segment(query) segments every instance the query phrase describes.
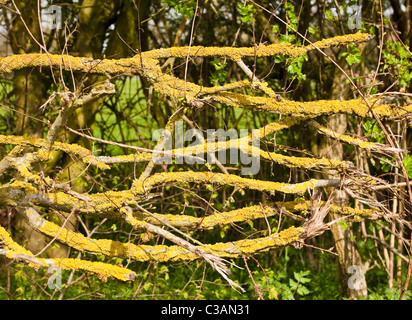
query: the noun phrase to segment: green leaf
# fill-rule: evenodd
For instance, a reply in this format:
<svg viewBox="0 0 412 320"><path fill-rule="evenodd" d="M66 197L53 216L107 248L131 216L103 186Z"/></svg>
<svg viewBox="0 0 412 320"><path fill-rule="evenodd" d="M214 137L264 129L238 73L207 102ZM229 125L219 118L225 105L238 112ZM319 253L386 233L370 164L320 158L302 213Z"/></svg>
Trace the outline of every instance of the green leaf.
<svg viewBox="0 0 412 320"><path fill-rule="evenodd" d="M336 20L335 19L334 15L333 15L331 10L326 10L325 14L326 18L326 20L332 21Z"/></svg>
<svg viewBox="0 0 412 320"><path fill-rule="evenodd" d="M291 290L296 290L298 285L298 283L292 279L290 277L289 281L289 285Z"/></svg>
<svg viewBox="0 0 412 320"><path fill-rule="evenodd" d="M294 64L290 65L287 68L288 73L292 75L295 75L298 71L299 70L297 65L292 65Z"/></svg>
<svg viewBox="0 0 412 320"><path fill-rule="evenodd" d="M297 16L293 14L294 15L290 15L290 24L296 25L298 22L298 18ZM295 28L296 30L296 26L292 26Z"/></svg>
<svg viewBox="0 0 412 320"><path fill-rule="evenodd" d="M308 31L310 34L314 34L317 33L319 27L317 26L316 28L310 27L308 27Z"/></svg>
<svg viewBox="0 0 412 320"><path fill-rule="evenodd" d="M247 22L253 23L253 14L254 6L250 4L245 6L241 3L238 3L237 6L239 13L241 16L240 18L242 22L246 23Z"/></svg>
<svg viewBox="0 0 412 320"><path fill-rule="evenodd" d="M342 55L346 60L349 65L352 65L356 63L360 63L362 60L362 56L359 49L356 47L352 45L349 45L349 52L343 52Z"/></svg>
<svg viewBox="0 0 412 320"><path fill-rule="evenodd" d="M404 158L403 161L402 161L405 167L405 169L409 179L412 179L412 155L408 154L404 154Z"/></svg>
<svg viewBox="0 0 412 320"><path fill-rule="evenodd" d="M346 59L349 65L352 65L356 63L360 63L362 59L362 57L357 55L349 55Z"/></svg>
<svg viewBox="0 0 412 320"><path fill-rule="evenodd" d="M269 299L270 299L274 300L272 299L278 300L279 296L279 295L275 287L271 287L269 290Z"/></svg>
<svg viewBox="0 0 412 320"><path fill-rule="evenodd" d="M254 229L254 226L253 221L250 220L246 222L251 228L252 229Z"/></svg>
<svg viewBox="0 0 412 320"><path fill-rule="evenodd" d="M284 43L292 43L296 38L297 37L293 34L289 34L287 35L280 35L279 38L279 42Z"/></svg>
<svg viewBox="0 0 412 320"><path fill-rule="evenodd" d="M299 286L297 290L297 293L300 295L306 295L310 293L309 289L304 286Z"/></svg>
<svg viewBox="0 0 412 320"><path fill-rule="evenodd" d="M287 69L289 77L293 78L294 76L300 82L306 79L306 75L302 73L302 69L303 61L307 61L309 57L305 54L301 56L296 58L288 59L288 65Z"/></svg>
<svg viewBox="0 0 412 320"><path fill-rule="evenodd" d="M210 62L213 66L215 69L215 71L210 73L210 75L209 79L211 84L213 85L217 85L222 84L226 81L227 72L228 71L224 70L227 64L224 64L219 61L220 60L215 59Z"/></svg>
<svg viewBox="0 0 412 320"><path fill-rule="evenodd" d="M296 280L300 283L306 283L311 281L311 279L304 277L310 274L310 272L308 269L307 271L303 271L297 272L299 273L294 272L294 276Z"/></svg>
<svg viewBox="0 0 412 320"><path fill-rule="evenodd" d="M146 291L150 290L151 286L152 288L152 283L150 282L145 282L145 284L143 286L143 290Z"/></svg>
<svg viewBox="0 0 412 320"><path fill-rule="evenodd" d="M346 222L343 220L339 220L338 223L344 230L346 230L348 226Z"/></svg>
<svg viewBox="0 0 412 320"><path fill-rule="evenodd" d="M166 7L173 7L176 11L185 16L189 19L193 18L195 9L196 7L196 1L190 0L184 3L180 3L182 2L178 0L162 0Z"/></svg>
<svg viewBox="0 0 412 320"><path fill-rule="evenodd" d="M292 11L294 10L294 6L291 2L287 2L286 4L285 2L285 8L288 10Z"/></svg>
<svg viewBox="0 0 412 320"><path fill-rule="evenodd" d="M367 239L366 244L367 249L371 250L375 250L376 249L374 241L371 239Z"/></svg>
<svg viewBox="0 0 412 320"><path fill-rule="evenodd" d="M356 242L357 246L361 249L365 248L366 244L366 242L364 240L360 240Z"/></svg>

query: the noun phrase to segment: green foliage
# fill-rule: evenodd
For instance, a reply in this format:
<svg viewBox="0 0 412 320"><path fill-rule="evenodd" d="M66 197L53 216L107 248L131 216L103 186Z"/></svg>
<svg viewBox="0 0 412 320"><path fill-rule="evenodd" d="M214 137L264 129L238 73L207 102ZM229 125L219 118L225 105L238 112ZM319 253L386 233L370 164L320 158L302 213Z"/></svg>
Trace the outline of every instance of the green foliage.
<svg viewBox="0 0 412 320"><path fill-rule="evenodd" d="M302 296L306 295L310 293L309 289L306 286L302 285L311 281L311 279L305 277L310 274L310 271L301 271L299 272L294 272L294 279L290 278L289 281L290 289L298 294Z"/></svg>
<svg viewBox="0 0 412 320"><path fill-rule="evenodd" d="M211 63L215 69L215 71L211 71L209 79L211 84L214 85L221 85L225 83L226 81L227 72L224 68L228 65L226 63L222 63L218 60L216 59L211 61Z"/></svg>
<svg viewBox="0 0 412 320"><path fill-rule="evenodd" d="M333 22L337 20L337 19L336 15L333 14L331 10L330 11L329 9L325 11L325 16L326 20L331 21Z"/></svg>
<svg viewBox="0 0 412 320"><path fill-rule="evenodd" d="M4 133L7 132L11 133L10 132L11 127L12 123L9 122L12 121L11 110L8 109L6 105L2 105L4 106L0 109L0 132ZM0 82L0 101L5 101L7 98L12 92L13 88L12 83L7 79L5 79Z"/></svg>
<svg viewBox="0 0 412 320"><path fill-rule="evenodd" d="M343 220L339 220L338 222L339 223L337 224L341 226L343 230L346 230L348 228L348 224Z"/></svg>
<svg viewBox="0 0 412 320"><path fill-rule="evenodd" d="M187 1L175 0L162 0L163 3L168 7L173 7L175 10L189 19L193 18L196 7L196 1L191 0Z"/></svg>
<svg viewBox="0 0 412 320"><path fill-rule="evenodd" d="M291 58L287 59L287 71L290 79L291 78L296 78L300 84L301 80L302 81L306 80L306 74L302 72L303 63L308 60L308 58L307 53L296 58Z"/></svg>
<svg viewBox="0 0 412 320"><path fill-rule="evenodd" d="M313 27L309 26L308 28L308 32L313 35L317 33L319 30L319 26L315 27Z"/></svg>
<svg viewBox="0 0 412 320"><path fill-rule="evenodd" d="M308 56L306 53L296 58L288 58L283 55L275 55L274 59L275 63L283 63L285 64L284 68L286 69L289 79L293 80L296 79L300 83L306 79L306 75L303 71L303 66L304 62L308 61ZM297 45L300 45L300 41L296 41L296 37L296 31L298 27L299 18L295 13L295 8L293 4L289 2L285 3L285 7L288 19L288 23L290 27L287 27L287 33L283 34L279 34L279 39L278 37L280 43L292 43L297 42ZM274 33L278 33L280 29L278 25L271 26ZM309 27L309 33L316 33L317 28Z"/></svg>
<svg viewBox="0 0 412 320"><path fill-rule="evenodd" d="M295 9L294 5L290 2L286 2L288 3L285 3L285 6L287 14L289 27L287 27L288 32L295 32L295 30L297 30L299 18L298 17L295 13Z"/></svg>
<svg viewBox="0 0 412 320"><path fill-rule="evenodd" d="M314 253L317 261L319 261L319 266L314 266L304 258L302 251L285 248L276 257L277 263L272 268L263 270L259 269L252 272L254 284L250 278L247 281L249 288L248 292L252 292L258 289L263 298L269 300L301 300L336 299L340 298L339 286L340 286L339 280L335 275L337 270L337 266L333 261L330 256L317 252Z"/></svg>
<svg viewBox="0 0 412 320"><path fill-rule="evenodd" d="M237 8L239 13L241 17L240 18L243 23L253 23L253 19L254 7L252 4L248 4L245 6L240 2L238 3L237 4Z"/></svg>
<svg viewBox="0 0 412 320"><path fill-rule="evenodd" d="M380 285L377 289L370 292L368 296L368 300L399 300L400 295L401 291L395 288L389 289L391 288L385 287L387 286ZM403 298L403 300L411 300L412 296L411 291L408 290L405 294Z"/></svg>
<svg viewBox="0 0 412 320"><path fill-rule="evenodd" d="M363 127L365 134L369 141L380 143L384 143L385 137L385 136L382 130L374 120L369 119L365 119L363 123Z"/></svg>
<svg viewBox="0 0 412 320"><path fill-rule="evenodd" d="M349 51L347 52L343 52L342 55L350 66L354 64L359 63L362 61L362 56L360 50L355 46L351 44L347 47L349 47Z"/></svg>
<svg viewBox="0 0 412 320"><path fill-rule="evenodd" d="M287 33L289 34L283 34L279 36L279 42L282 43L293 43L296 39L296 35L292 33Z"/></svg>
<svg viewBox="0 0 412 320"><path fill-rule="evenodd" d="M404 159L402 161L405 167L405 169L409 179L412 179L412 155L408 154L404 154Z"/></svg>
<svg viewBox="0 0 412 320"><path fill-rule="evenodd" d="M397 41L397 42L387 40L382 51L384 61L384 65L380 68L382 72L386 71L393 72L399 82L401 86L409 86L412 78L412 71L411 67L412 61L412 56L401 42Z"/></svg>

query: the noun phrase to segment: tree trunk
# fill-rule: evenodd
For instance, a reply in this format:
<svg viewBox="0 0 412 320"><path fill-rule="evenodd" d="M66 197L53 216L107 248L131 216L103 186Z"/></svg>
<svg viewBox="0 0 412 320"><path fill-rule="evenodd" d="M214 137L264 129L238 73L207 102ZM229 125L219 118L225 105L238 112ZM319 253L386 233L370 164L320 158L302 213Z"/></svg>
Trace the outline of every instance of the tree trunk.
<svg viewBox="0 0 412 320"><path fill-rule="evenodd" d="M339 262L341 273L347 286L347 294L350 299L355 299L359 296L367 296L367 289L365 277L365 271L366 271L357 248L353 230L351 223L347 223L347 227L343 228L339 223L333 223L330 228L334 239L336 250L339 256ZM320 137L319 152L320 156L338 160L343 160L343 146L339 141L326 137ZM336 99L340 100L347 99L350 93L349 87L345 82L345 75L339 71L336 71L330 99ZM345 133L347 126L347 116L343 114L336 114L329 117L328 123L328 127L339 134ZM337 206L344 206L347 200L344 192L336 189L333 204ZM329 216L331 221L340 217L338 214L330 213ZM331 178L328 174L324 174L324 178ZM357 272L352 275L353 271Z"/></svg>

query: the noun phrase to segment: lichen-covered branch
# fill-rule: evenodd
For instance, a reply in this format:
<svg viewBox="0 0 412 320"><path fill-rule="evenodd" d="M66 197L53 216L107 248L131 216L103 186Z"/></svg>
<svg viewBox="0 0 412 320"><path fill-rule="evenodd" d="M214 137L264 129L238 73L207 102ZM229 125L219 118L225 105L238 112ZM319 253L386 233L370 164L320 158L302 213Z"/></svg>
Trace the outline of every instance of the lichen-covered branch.
<svg viewBox="0 0 412 320"><path fill-rule="evenodd" d="M292 57L298 57L311 50L315 50L315 46L320 49L331 47L337 45L364 42L370 40L370 35L360 32L355 34L350 34L343 36L339 36L319 41L311 45L299 47L289 43L278 43L265 46L263 45L252 48L214 47L205 47L199 46L185 47L177 47L153 50L151 51L142 53L142 57L153 59L160 59L172 57L177 57L184 58L188 56L193 57L223 57L228 58L234 61L238 61L243 57L265 57L280 54Z"/></svg>
<svg viewBox="0 0 412 320"><path fill-rule="evenodd" d="M110 168L109 166L103 163L96 160L96 156L93 155L91 151L79 145L75 144L70 144L56 141L50 148L53 150L66 152L67 153L78 157L80 161L84 162L85 164L89 164L94 165L100 169L104 170ZM22 147L33 147L45 149L50 145L46 139L38 138L31 138L22 136L4 135L0 135L0 144L8 145L14 145ZM8 160L9 164L16 161L11 159L16 157L12 155L8 155Z"/></svg>
<svg viewBox="0 0 412 320"><path fill-rule="evenodd" d="M302 221L307 212L311 209L311 201L290 201L288 202L280 202L270 203L263 206L257 205L245 207L225 212L218 212L202 217L196 217L188 215L160 214L155 214L160 218L166 221L172 226L187 229L211 229L213 227L265 218L281 214L291 217L296 220ZM382 212L375 209L357 209L349 207L338 207L331 204L330 211L331 212L343 215L348 215L371 219L376 219L382 216ZM138 212L134 213L139 220L146 221L156 225L157 224L161 225L158 220L142 212ZM324 201L320 203L324 206Z"/></svg>
<svg viewBox="0 0 412 320"><path fill-rule="evenodd" d="M357 33L322 40L311 45L303 47L297 47L291 44L277 44L255 48L219 48L191 47L190 51L185 47L154 50L142 53L134 57L115 60L111 59L95 60L88 58L56 55L50 54L36 54L14 55L8 57L0 58L0 73L5 74L26 67L32 67L49 66L79 72L112 75L133 75L138 74L146 78L153 86L155 90L175 100L183 96L189 101L195 101L200 97L206 100L218 102L241 108L252 108L258 110L287 114L291 114L295 116L308 115L316 116L325 114L340 113L354 114L362 116L371 116L368 106L361 100L338 101L294 102L283 99L280 100L273 96L269 89L269 98L249 96L229 91L247 84L243 82L210 88L202 87L167 74L163 74L159 66L158 59L170 57L186 57L188 53L193 56L224 56L239 62L242 57L249 57L272 56L278 54L288 55L293 57L298 56L316 48L320 49L340 44L357 43L369 40L368 34ZM375 106L373 111L380 117L392 117L400 115L412 110L412 106L405 106L403 111L398 108L393 108L387 105ZM259 83L261 88L265 83Z"/></svg>
<svg viewBox="0 0 412 320"><path fill-rule="evenodd" d="M311 179L311 180L301 183L292 184L244 178L232 174L228 175L224 174L207 172L198 172L189 171L185 172L158 173L151 176L143 182L135 181L131 191L140 194L146 192L158 185L165 183L176 182L180 183L184 182L199 183L205 183L238 187L244 189L249 189L273 193L278 192L290 194L302 194L311 189L321 186L335 186L339 184L339 181L327 181Z"/></svg>
<svg viewBox="0 0 412 320"><path fill-rule="evenodd" d="M143 262L152 260L161 262L183 260L194 260L202 258L206 255L209 260L212 257L231 258L238 257L243 254L252 254L268 250L272 248L288 245L298 240L303 231L301 228L292 227L279 233L266 237L224 243L208 244L201 247L195 247L187 243L182 246L182 239L178 238L174 239L170 233L166 234L165 230L158 230L150 226L149 231L159 233L166 238L177 244L172 246L162 245L136 245L132 243L124 243L107 239L90 239L78 233L64 229L44 219L34 209L27 209L25 213L29 219L29 223L37 230L51 237L57 237L57 240L67 244L80 251L106 255L112 257L121 257ZM149 224L140 222L131 216L127 220L134 226L151 225ZM26 249L23 254L30 255Z"/></svg>
<svg viewBox="0 0 412 320"><path fill-rule="evenodd" d="M365 140L358 138L353 137L343 134L338 134L332 130L321 125L313 120L309 120L309 124L317 129L319 133L323 134L340 141L346 143L356 146L360 148L373 151L384 152L384 151L389 152L404 152L406 151L397 148L393 148L382 144Z"/></svg>
<svg viewBox="0 0 412 320"><path fill-rule="evenodd" d="M56 140L60 131L64 128L68 120L75 110L82 107L88 103L98 100L115 93L115 85L107 81L104 83L92 88L90 92L85 94L81 93L76 94L72 97L67 93L63 94L68 97L64 100L68 105L63 106L60 111L59 114L51 126L47 134L46 139L48 144L47 148L49 149L52 148L53 144Z"/></svg>
<svg viewBox="0 0 412 320"><path fill-rule="evenodd" d="M210 156L214 156L215 152L219 152L223 150L238 149L250 156L254 155L266 160L271 161L289 167L297 167L307 169L314 169L327 168L331 169L348 167L352 166L353 163L324 158L319 159L315 158L289 156L280 154L275 152L271 152L257 148L249 143L252 139L250 135L242 138L232 139L229 141L216 141L214 142L203 139L202 143L197 145L184 148L168 150L161 150L163 146L161 143L164 140L159 141L158 147L153 150L144 151L136 154L113 156L115 157L99 156L95 158L97 163L113 164L120 163L147 162L151 162L153 158L153 153L162 156L186 157L192 160L206 162L200 155L206 153ZM305 119L288 117L283 120L269 124L259 129L259 139L273 133L290 127L297 124ZM100 138L95 140L100 141L104 143ZM152 168L153 164L147 167ZM139 150L142 148L135 148Z"/></svg>
<svg viewBox="0 0 412 320"><path fill-rule="evenodd" d="M112 277L124 281L133 281L136 275L133 271L117 266L100 262L93 262L77 259L72 259L68 258L64 259L47 259L36 257L28 250L19 245L12 239L7 231L2 227L0 227L0 244L4 247L0 253L5 255L8 259L16 259L24 262L36 269L40 267L58 266L64 270L78 270L90 272L105 277Z"/></svg>
<svg viewBox="0 0 412 320"><path fill-rule="evenodd" d="M240 289L243 293L245 290L237 284L228 278L230 271L225 260L222 259L222 256L208 251L204 249L204 245L196 246L164 229L151 224L146 222L142 222L134 218L131 212L130 207L123 207L121 211L126 221L135 228L143 227L149 232L153 232L178 245L179 248L183 248L192 254L198 257L203 259L213 267L223 278L227 280L230 285L234 288Z"/></svg>
<svg viewBox="0 0 412 320"><path fill-rule="evenodd" d="M268 112L291 115L298 117L315 117L323 115L329 115L339 113L364 117L372 117L369 107L364 101L360 99L346 100L342 101L338 100L321 100L308 102L294 101L283 99L279 99L246 95L233 92L218 92L210 98L216 102L232 106L238 108L246 108ZM372 109L379 117L386 118L394 118L412 112L412 105L408 105L398 109L388 105L378 105Z"/></svg>
<svg viewBox="0 0 412 320"><path fill-rule="evenodd" d="M75 212L82 213L93 214L97 216L109 216L115 218L119 218L118 210L124 206L131 206L135 205L149 194L152 189L166 183L191 183L216 184L216 185L237 187L243 189L248 189L271 193L281 192L280 193L301 195L310 190L321 187L330 186L337 186L341 184L340 179L328 180L320 180L312 179L305 182L293 184L284 183L244 178L231 174L226 174L206 172L198 172L189 171L185 172L158 173L151 176L142 182L139 180L135 180L131 189L122 191L109 191L101 193L88 194L86 199L77 197L64 191L50 192L40 192L36 186L31 183L17 180L11 182L0 187L0 201L12 206L33 204L36 205L49 206L62 211L70 212L75 206Z"/></svg>

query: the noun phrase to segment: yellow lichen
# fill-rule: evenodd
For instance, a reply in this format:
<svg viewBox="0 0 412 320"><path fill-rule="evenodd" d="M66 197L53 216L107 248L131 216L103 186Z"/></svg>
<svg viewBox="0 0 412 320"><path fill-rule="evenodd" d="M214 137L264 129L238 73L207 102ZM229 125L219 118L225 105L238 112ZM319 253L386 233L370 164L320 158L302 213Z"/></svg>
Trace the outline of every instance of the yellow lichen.
<svg viewBox="0 0 412 320"><path fill-rule="evenodd" d="M140 53L132 58L95 60L87 58L63 55L43 54L33 54L13 55L8 57L0 58L0 73L8 73L26 67L50 66L76 72L83 72L103 74L125 74L129 75L140 74L146 78L154 87L156 91L175 98L185 95L191 102L200 92L215 92L215 88L210 89L200 87L192 83L184 81L170 75L163 74L159 66L158 59L174 56L175 57L200 56L204 57L211 56L217 56L226 57L235 61L240 61L242 57L262 57L280 54L296 57L316 48L322 49L329 46L366 41L369 38L367 34L358 33L340 36L316 42L312 45L299 47L288 43L282 43L244 48L222 47L180 47L161 49ZM270 96L274 97L274 92L264 83L259 83L259 88ZM230 90L230 83L225 90Z"/></svg>
<svg viewBox="0 0 412 320"><path fill-rule="evenodd" d="M321 49L341 44L356 43L364 42L368 40L370 36L367 34L358 32L360 33L344 35L318 41L311 45L299 47L289 43L280 43L268 45L266 46L262 45L255 47L242 48L226 47L204 47L200 46L184 47L176 47L154 50L142 53L142 57L153 59L160 59L172 57L185 58L188 56L195 57L206 57L210 56L219 57L225 57L237 62L243 57L258 57L273 56L279 54L295 57L302 55L308 51L317 48Z"/></svg>
<svg viewBox="0 0 412 320"><path fill-rule="evenodd" d="M38 189L31 184L31 183L18 180L13 180L9 185L11 188L16 189L23 190L26 192L30 194L37 193L38 191Z"/></svg>
<svg viewBox="0 0 412 320"><path fill-rule="evenodd" d="M114 60L115 59L94 60L89 58L64 55L50 54L16 54L11 56L0 58L0 73L11 73L12 71L28 67L52 66L57 68L61 68L65 70L71 70L75 72L83 72L105 74L134 74L140 67L140 59L135 59L131 58Z"/></svg>
<svg viewBox="0 0 412 320"><path fill-rule="evenodd" d="M99 161L104 161L104 163L125 163L142 162L146 162L151 160L153 156L153 152L141 152L143 153L125 155L121 155L109 157L99 157Z"/></svg>
<svg viewBox="0 0 412 320"><path fill-rule="evenodd" d="M71 207L76 206L77 210L81 212L90 213L92 212L106 216L110 215L114 217L119 217L119 214L115 212L124 205L135 203L139 199L136 199L134 194L129 190L124 191L109 191L101 193L90 194L85 198L78 198L73 195L62 192L53 192L45 193L45 197L51 200L56 205L67 207Z"/></svg>
<svg viewBox="0 0 412 320"><path fill-rule="evenodd" d="M331 204L330 209L331 212L346 215L354 215L361 216L367 218L381 215L382 213L375 209L362 209L349 207L345 206L346 207L339 207ZM303 212L307 211L311 209L312 205L311 201L299 200L301 201L280 202L276 202L277 205L283 207L292 212ZM321 206L325 205L324 200L320 204Z"/></svg>
<svg viewBox="0 0 412 320"><path fill-rule="evenodd" d="M0 144L7 144L23 146L30 146L40 148L44 148L48 147L52 150L56 150L65 152L70 154L77 155L81 161L95 165L101 169L109 169L110 167L104 163L98 162L93 154L87 149L76 144L71 144L60 142L56 142L50 147L45 139L37 138L32 138L20 136L14 136L10 135L8 136L0 135ZM40 150L35 153L36 157L31 160L42 161L47 161L52 156L49 150Z"/></svg>
<svg viewBox="0 0 412 320"><path fill-rule="evenodd" d="M222 257L228 258L231 257L236 257L242 254L255 254L261 252L266 251L275 247L280 247L284 246L289 245L299 240L299 236L304 233L304 228L297 228L292 226L292 227L266 237L254 239L248 239L240 240L228 243L218 243L213 245L209 245L208 248L210 251Z"/></svg>
<svg viewBox="0 0 412 320"><path fill-rule="evenodd" d="M252 220L260 218L269 217L274 215L278 212L273 207L269 206L252 206L234 210L227 212L217 212L205 217L196 217L185 215L163 214L153 214L157 217L173 226L182 228L193 229L201 228L202 229L209 229L214 227L214 226ZM142 212L143 213L135 213L139 220L143 220L153 224L162 224L158 219Z"/></svg>
<svg viewBox="0 0 412 320"><path fill-rule="evenodd" d="M78 259L64 258L66 259L51 259L54 265L58 266L64 270L72 270L85 271L93 273L103 278L112 277L124 281L132 281L135 279L136 273L128 269L114 265L109 264L101 262L92 262L84 260Z"/></svg>
<svg viewBox="0 0 412 320"><path fill-rule="evenodd" d="M32 253L28 250L24 248L12 239L10 235L7 231L7 230L0 226L0 243L2 243L6 248L15 252L16 253L27 255L32 255Z"/></svg>
<svg viewBox="0 0 412 320"><path fill-rule="evenodd" d="M359 147L365 149L380 149L379 144L372 142L367 141L352 137L349 136L344 134L338 134L332 130L325 127L321 125L314 121L311 121L310 124L315 127L316 127L319 132L328 136L333 137L333 138Z"/></svg>
<svg viewBox="0 0 412 320"><path fill-rule="evenodd" d="M332 212L344 215L354 215L360 217L368 218L381 216L383 214L376 209L370 209L364 208L362 209L349 207L345 207L331 206L331 212Z"/></svg>
<svg viewBox="0 0 412 320"><path fill-rule="evenodd" d="M146 179L143 183L144 190L148 191L150 189L162 183L175 182L211 183L215 183L219 185L228 185L238 187L244 189L251 189L261 191L266 191L272 193L279 192L297 194L303 194L309 189L313 189L316 184L316 180L310 180L303 183L293 184L267 181L244 178L230 174L225 174L205 172L194 172L188 171L186 172L176 172L160 173L153 175Z"/></svg>
<svg viewBox="0 0 412 320"><path fill-rule="evenodd" d="M289 128L301 122L305 118L300 118L296 116L291 116L283 119L277 122L270 123L259 129L260 131L260 138L262 138L268 135L273 133L284 129ZM251 138L250 134L248 138Z"/></svg>
<svg viewBox="0 0 412 320"><path fill-rule="evenodd" d="M205 142L197 145L184 148L170 150L174 155L199 156L204 153L213 153L225 150L234 149L234 148L242 150L250 156L256 156L266 160L276 162L276 163L290 167L297 167L309 169L312 168L327 168L348 167L352 166L352 163L333 159L321 158L321 159L305 157L299 157L289 156L263 150L249 144L251 137L247 136L239 139L232 139L228 141ZM278 125L272 124L265 126L265 129L260 129L260 135L264 136L279 130L280 128L289 126L291 123L283 125Z"/></svg>
<svg viewBox="0 0 412 320"><path fill-rule="evenodd" d="M249 108L268 112L279 113L296 117L313 117L341 113L352 115L357 115L363 117L372 117L368 105L361 99L346 100L342 101L338 100L322 100L306 102L286 100L286 99L279 100L272 98L245 95L233 92L225 92L217 93L211 97L214 101L238 108ZM396 108L386 105L383 105L373 108L374 112L379 116L384 117L396 117L412 111L412 105Z"/></svg>
<svg viewBox="0 0 412 320"><path fill-rule="evenodd" d="M76 259L50 259L36 258L35 260L42 265L33 263L27 260L29 266L36 268L40 266L47 267L45 266L56 265L65 270L79 270L91 272L106 277L113 277L123 281L129 281L134 280L136 274L130 270L121 267L99 262L93 262ZM34 257L33 253L19 245L14 241L3 227L0 227L0 242L6 249L11 251L6 255L10 258L14 258L14 256L20 254L29 257Z"/></svg>
<svg viewBox="0 0 412 320"><path fill-rule="evenodd" d="M346 162L333 159L323 158L318 159L318 158L301 157L289 156L284 155L273 152L268 152L257 148L252 146L248 146L248 155L256 154L260 154L260 157L269 161L272 161L285 166L290 167L295 167L307 169L318 168L339 168L350 167L354 165L350 162Z"/></svg>
<svg viewBox="0 0 412 320"><path fill-rule="evenodd" d="M75 248L91 252L105 254L108 256L126 257L135 261L147 261L151 260L160 262L182 260L194 260L200 258L189 251L177 245L168 246L164 245L136 245L132 243L121 243L117 241L109 240L99 239L89 246L72 241L67 242ZM279 247L289 245L298 240L304 229L292 227L267 237L253 239L241 240L233 242L210 244L204 246L203 249L208 252L212 252L221 257L239 257L242 253L251 254L255 254L275 247ZM86 270L82 265L81 260L74 259L70 261L66 259L65 265L72 269L79 270L79 269ZM87 270L102 274L102 270L95 265L87 269ZM103 267L106 271L110 266L106 264ZM62 267L62 263L56 261L56 265ZM123 276L124 269L119 270ZM87 265L91 262L85 262L84 265ZM63 238L58 238L63 242ZM111 276L115 276L114 271Z"/></svg>
<svg viewBox="0 0 412 320"><path fill-rule="evenodd" d="M338 45L341 45L355 43L361 43L367 41L373 37L368 34L364 33L360 31L354 34L348 34L341 36L337 36L330 38L321 40L307 46L307 50L311 50L316 48L321 49L330 47Z"/></svg>

